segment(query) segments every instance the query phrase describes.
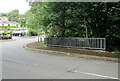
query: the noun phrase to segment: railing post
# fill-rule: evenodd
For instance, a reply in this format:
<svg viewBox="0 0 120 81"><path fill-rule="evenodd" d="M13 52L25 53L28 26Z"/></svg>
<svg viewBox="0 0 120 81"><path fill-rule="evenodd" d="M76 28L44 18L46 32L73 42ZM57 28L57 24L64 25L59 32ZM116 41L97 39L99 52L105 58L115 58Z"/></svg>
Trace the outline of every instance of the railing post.
<svg viewBox="0 0 120 81"><path fill-rule="evenodd" d="M102 38L100 41L100 47L102 50Z"/></svg>
<svg viewBox="0 0 120 81"><path fill-rule="evenodd" d="M104 50L106 50L106 39L104 37Z"/></svg>

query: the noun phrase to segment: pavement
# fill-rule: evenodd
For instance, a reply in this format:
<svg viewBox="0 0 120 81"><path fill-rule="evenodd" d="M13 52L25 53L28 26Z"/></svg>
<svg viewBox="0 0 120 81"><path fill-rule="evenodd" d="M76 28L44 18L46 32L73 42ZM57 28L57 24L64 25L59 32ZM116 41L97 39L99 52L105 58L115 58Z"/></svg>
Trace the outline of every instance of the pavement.
<svg viewBox="0 0 120 81"><path fill-rule="evenodd" d="M106 57L102 56L96 56L94 54L92 55L87 55L86 53L90 53L91 54L92 53L96 53L96 55L97 55L97 53L100 55L100 53L103 54L106 52L97 52L96 50L89 50L81 49L78 51L80 51L82 52L77 52L78 50L76 48L76 50L71 48L67 49L69 48L62 48L58 47L60 48L56 47L41 47L38 42L33 42L28 44L27 44L24 46L23 47L29 50L37 51L40 52L45 53L49 53L59 55L63 55L67 56L76 57L90 59L100 60L109 61L116 62L120 62L120 59L116 58ZM71 51L77 51L75 52L77 53L75 53ZM108 54L110 55L113 53ZM118 56L117 53L116 56ZM87 52L85 53L83 52Z"/></svg>
<svg viewBox="0 0 120 81"><path fill-rule="evenodd" d="M110 61L106 61L89 59L81 58L71 57L60 55L51 54L44 52L46 53L41 52L24 49L23 46L24 46L29 43L38 41L37 40L37 38L32 37L29 37L25 38L15 38L15 40L5 41L0 41L0 44L2 44L2 79L114 79L118 80L118 64L120 63Z"/></svg>

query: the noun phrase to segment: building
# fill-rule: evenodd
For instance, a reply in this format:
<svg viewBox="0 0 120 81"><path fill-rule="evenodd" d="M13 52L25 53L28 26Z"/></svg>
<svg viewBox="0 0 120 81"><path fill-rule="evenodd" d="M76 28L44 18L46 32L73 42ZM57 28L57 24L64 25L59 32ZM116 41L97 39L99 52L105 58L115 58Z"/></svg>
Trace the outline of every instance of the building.
<svg viewBox="0 0 120 81"><path fill-rule="evenodd" d="M20 26L20 24L16 22L10 21L0 21L0 28L4 29L11 28L19 28Z"/></svg>
<svg viewBox="0 0 120 81"><path fill-rule="evenodd" d="M29 31L28 30L28 29L24 27L24 28L19 26L21 25L17 22L7 20L9 19L5 17L0 17L0 32L4 32L6 30L12 32L20 31L25 32Z"/></svg>
<svg viewBox="0 0 120 81"><path fill-rule="evenodd" d="M0 17L0 21L8 21L8 18L6 17Z"/></svg>
<svg viewBox="0 0 120 81"><path fill-rule="evenodd" d="M4 17L0 17L0 29L4 30L9 29L16 28L14 29L20 28L20 24L16 22L12 21L8 21L8 18Z"/></svg>

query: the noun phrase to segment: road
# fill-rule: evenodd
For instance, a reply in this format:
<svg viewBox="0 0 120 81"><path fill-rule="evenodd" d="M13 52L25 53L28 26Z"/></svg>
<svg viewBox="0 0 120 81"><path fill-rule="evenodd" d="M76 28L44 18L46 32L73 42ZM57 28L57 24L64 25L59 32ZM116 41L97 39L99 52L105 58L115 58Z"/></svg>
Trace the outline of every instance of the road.
<svg viewBox="0 0 120 81"><path fill-rule="evenodd" d="M0 41L0 48L1 46L2 50L0 50L2 54L2 78L5 79L117 79L118 77L118 63L105 61L93 60L81 58L74 57L62 56L51 54L41 53L34 51L24 49L23 46L24 45L28 43L37 41L37 38L31 38L27 37L29 38L17 38L13 40L5 41Z"/></svg>

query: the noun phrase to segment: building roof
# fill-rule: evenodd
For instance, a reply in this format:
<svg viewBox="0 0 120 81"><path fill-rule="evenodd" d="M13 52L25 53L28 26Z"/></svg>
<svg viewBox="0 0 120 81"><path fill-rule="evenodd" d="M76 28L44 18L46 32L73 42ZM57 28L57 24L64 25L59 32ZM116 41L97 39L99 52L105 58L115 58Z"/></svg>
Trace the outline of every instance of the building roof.
<svg viewBox="0 0 120 81"><path fill-rule="evenodd" d="M8 18L6 17L0 17L0 21L8 21Z"/></svg>
<svg viewBox="0 0 120 81"><path fill-rule="evenodd" d="M0 17L0 24L19 24L19 23L12 21L8 21L8 18L6 17Z"/></svg>

